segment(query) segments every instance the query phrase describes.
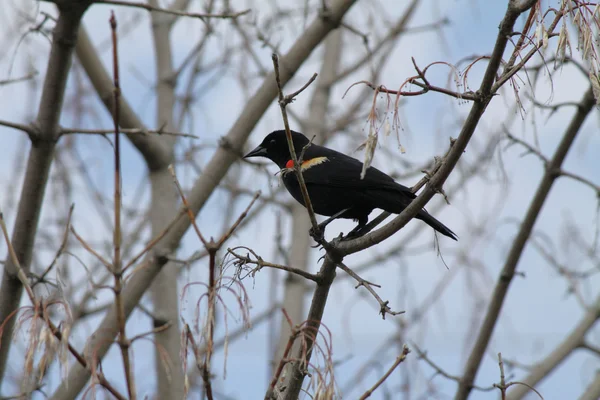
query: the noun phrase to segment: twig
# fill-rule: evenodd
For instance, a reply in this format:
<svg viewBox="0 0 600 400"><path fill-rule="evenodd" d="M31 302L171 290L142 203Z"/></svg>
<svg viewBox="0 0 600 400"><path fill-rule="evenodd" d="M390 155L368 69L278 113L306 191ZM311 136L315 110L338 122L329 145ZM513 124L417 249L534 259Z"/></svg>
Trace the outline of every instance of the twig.
<svg viewBox="0 0 600 400"><path fill-rule="evenodd" d="M338 262L338 267L343 270L349 275L359 283L355 286L355 290L361 286L365 287L373 296L378 302L380 306L380 313L385 320L385 315L389 314L393 316L405 313L405 311L392 311L388 305L390 301L383 301L381 298L373 288L373 286L380 287L379 285L373 283L366 280L362 278L348 267L342 262Z"/></svg>
<svg viewBox="0 0 600 400"><path fill-rule="evenodd" d="M69 210L64 234L63 235L63 239L59 248L56 253L54 258L50 264L46 269L40 276L37 282L31 286L35 286L38 282L42 282L47 274L50 272L64 251L68 242L68 236L71 225L71 221L72 215L74 208L74 204L72 204Z"/></svg>
<svg viewBox="0 0 600 400"><path fill-rule="evenodd" d="M539 158L544 164L545 168L549 162L548 158L541 153L541 151L533 147L533 146L526 142L516 137L507 131L505 133L507 138L512 142L516 144L518 144L523 147L527 150L527 153L533 154Z"/></svg>
<svg viewBox="0 0 600 400"><path fill-rule="evenodd" d="M169 328L173 325L173 321L167 321L167 322L151 330L134 336L129 339L129 343L131 344L137 340L143 338L147 336L156 334L164 331Z"/></svg>
<svg viewBox="0 0 600 400"><path fill-rule="evenodd" d="M33 72L28 74L21 77L0 80L0 86L2 86L10 84L17 83L25 81L32 79L38 75L38 72Z"/></svg>
<svg viewBox="0 0 600 400"><path fill-rule="evenodd" d="M111 10L110 24L113 52L113 77L114 91L113 91L115 107L113 117L115 141L114 152L114 223L113 246L114 251L112 272L114 277L114 286L116 317L119 333L117 340L121 353L129 397L132 400L136 400L136 391L132 366L129 353L130 343L127 339L126 334L126 320L122 293L123 281L123 276L121 250L122 241L121 222L122 199L121 186L121 166L120 159L121 155L120 146L119 121L120 121L120 86L117 31L117 22L114 14Z"/></svg>
<svg viewBox="0 0 600 400"><path fill-rule="evenodd" d="M9 239L8 233L2 213L0 211L0 227L6 242L11 260L17 269L17 275L19 278L29 297L33 307L40 307L42 310L45 309L40 301L36 300L32 287L30 286L26 276L21 267L13 247ZM83 356L69 343L67 338L63 337L61 332L52 322L47 316L46 312L42 311L42 314L46 316L42 319L47 323L48 327L54 336L60 341L65 341L69 350L82 366L87 368L88 365ZM103 375L98 374L98 379L101 385L104 387L119 400L124 400L125 398L105 379Z"/></svg>
<svg viewBox="0 0 600 400"><path fill-rule="evenodd" d="M173 165L169 165L169 171L171 174L179 194L182 201L184 210L188 217L197 235L205 247L208 249L208 243L203 236L199 228L196 223L195 217L192 211L177 177L174 169Z"/></svg>
<svg viewBox="0 0 600 400"><path fill-rule="evenodd" d="M442 93L458 99L465 100L475 101L478 99L478 95L469 91L467 92L459 92L428 84L422 83L416 80L420 76L413 76L405 82L422 88L422 90L416 91L411 91L393 90L389 89L383 85L377 85L365 80L358 81L349 86L344 95L345 96L351 88L359 84L363 84L378 92L392 95L409 97L422 95L428 93L429 91Z"/></svg>
<svg viewBox="0 0 600 400"><path fill-rule="evenodd" d="M307 83L299 90L287 96L284 96L280 77L279 60L277 54L273 53L272 58L277 86L278 90L279 104L284 124L290 155L294 163L294 170L299 183L304 203L309 215L313 229L317 237L322 237L311 202L301 169L301 165L297 157L293 143L292 136L287 115L286 106L295 99L293 98L307 88L316 78L317 74L315 73Z"/></svg>
<svg viewBox="0 0 600 400"><path fill-rule="evenodd" d="M501 393L501 398L502 400L506 400L506 391L507 387L505 379L504 364L503 362L501 353L498 353L498 361L500 372L500 383L498 384L494 384L493 386L499 389Z"/></svg>
<svg viewBox="0 0 600 400"><path fill-rule="evenodd" d="M501 353L498 353L498 361L500 372L500 384L494 384L493 386L499 389L501 393L501 400L506 400L506 392L509 387L515 385L522 385L528 388L532 391L536 393L542 400L544 400L543 396L534 388L526 383L515 381L510 382L506 383L505 379L504 364Z"/></svg>
<svg viewBox="0 0 600 400"><path fill-rule="evenodd" d="M427 353L423 351L414 343L410 344L416 351L419 359L424 360L431 368L435 370L436 374L444 377L447 379L460 383L461 381L461 377L450 374L440 367L430 359L428 358ZM494 390L495 386L483 387L473 385L474 389L485 392Z"/></svg>
<svg viewBox="0 0 600 400"><path fill-rule="evenodd" d="M0 120L0 126L4 126L25 132L29 137L34 137L37 135L37 131L32 124L24 124L12 122L10 121Z"/></svg>
<svg viewBox="0 0 600 400"><path fill-rule="evenodd" d="M179 220L180 217L184 214L184 210L180 210L180 211L173 219L156 237L149 241L147 245L136 255L131 258L123 268L123 272L125 272L132 266L145 254L151 249L155 247L158 242L164 237ZM128 275L127 279L132 275Z"/></svg>
<svg viewBox="0 0 600 400"><path fill-rule="evenodd" d="M124 134L132 134L149 135L154 134L159 136L163 135L167 136L184 137L189 138L198 139L198 136L193 134L177 132L166 131L162 129L154 130L149 130L141 128L119 128L119 131ZM73 134L96 135L104 135L114 133L114 129L95 129L73 128L61 128L60 133L62 135Z"/></svg>
<svg viewBox="0 0 600 400"><path fill-rule="evenodd" d="M564 170L560 169L555 172L559 175L570 178L586 185L596 191L596 194L600 196L600 185L596 184L588 179L580 175L575 174Z"/></svg>
<svg viewBox="0 0 600 400"><path fill-rule="evenodd" d="M73 226L71 226L70 229L71 232L83 247L91 254L95 257L96 257L110 272L113 268L112 264L93 249L82 237L78 234Z"/></svg>
<svg viewBox="0 0 600 400"><path fill-rule="evenodd" d="M114 0L95 0L93 4L107 4L130 7L139 8L152 12L160 12L173 15L196 18L202 19L202 20L210 18L229 19L234 19L244 15L250 13L251 9L233 13L222 13L218 14L204 13L186 12L152 6L146 3Z"/></svg>
<svg viewBox="0 0 600 400"><path fill-rule="evenodd" d="M236 262L238 266L242 266L246 264L253 264L257 266L250 272L253 274L259 271L264 267L267 267L277 269L296 274L317 283L321 282L320 277L300 269L272 263L265 261L251 249L244 246L239 246L234 248L228 248L227 252L238 259ZM245 256L234 252L239 249L245 249L254 256L256 260L251 259L248 254Z"/></svg>
<svg viewBox="0 0 600 400"><path fill-rule="evenodd" d="M600 185L598 185L586 178L582 176L561 169L555 170L550 172L555 174L559 176L564 176L575 180L588 186L598 193L600 194ZM509 140L526 148L528 153L536 155L542 161L547 169L549 162L548 158L541 153L541 151L535 148L528 143L514 136L508 132L506 132L506 135ZM575 105L580 106L580 103L574 103Z"/></svg>
<svg viewBox="0 0 600 400"><path fill-rule="evenodd" d="M196 224L195 217L189 206L186 198L176 176L172 164L169 168L169 170L174 180L191 223L204 246L209 256L208 302L206 343L204 355L204 360L200 368L198 350L192 335L186 325L188 339L195 350L196 360L200 369L206 395L208 400L213 400L213 395L210 369L211 361L214 349L215 311L217 296L216 259L216 254L223 244L234 232L246 216L253 205L260 195L260 192L257 192L248 206L240 215L232 225L222 236L216 243L212 238L207 243Z"/></svg>
<svg viewBox="0 0 600 400"><path fill-rule="evenodd" d="M253 205L260 196L262 191L257 191L248 205L231 227L226 231L218 242L216 246L220 248L223 244L234 232L248 214L249 211Z"/></svg>
<svg viewBox="0 0 600 400"><path fill-rule="evenodd" d="M290 94L286 95L283 99L280 96L280 101L283 101L286 106L290 103L294 101L296 96L297 96L305 90L310 85L315 81L318 75L317 73L314 73L308 81L298 90ZM281 90L281 83L279 77L278 79L279 74L277 68L276 77L278 84L278 89ZM275 58L274 61L274 65L277 65L278 69L278 61L275 61L276 55L274 54Z"/></svg>
<svg viewBox="0 0 600 400"><path fill-rule="evenodd" d="M191 330L188 324L186 324L188 323L184 324L184 334L187 342L192 346L192 350L194 351L194 355L196 360L196 364L200 372L204 371L203 370L202 364L200 362L200 353L199 348L196 343L195 339Z"/></svg>
<svg viewBox="0 0 600 400"><path fill-rule="evenodd" d="M21 266L17 256L14 248L12 245L4 219L2 211L0 213L0 227L2 231L8 250L10 258L17 271L17 275L21 283L25 289L29 297L32 304L36 304L35 296L33 291L30 285L27 277ZM5 321L0 321L1 324Z"/></svg>
<svg viewBox="0 0 600 400"><path fill-rule="evenodd" d="M391 374L396 368L399 365L406 359L406 357L410 352L410 350L406 344L403 345L403 350L400 356L397 357L394 363L384 375L369 389L358 399L360 400L364 400L371 396L371 395Z"/></svg>
<svg viewBox="0 0 600 400"><path fill-rule="evenodd" d="M64 337L60 329L55 326L49 318L44 318L46 321L50 330L56 338L60 341L66 341L67 346L69 351L75 358L81 366L89 370L92 370L89 363L86 360L83 355L78 352L68 341L68 338ZM112 394L116 399L120 400L124 400L127 398L120 393L117 389L112 386L101 371L95 371L95 379L98 379L98 382Z"/></svg>
<svg viewBox="0 0 600 400"><path fill-rule="evenodd" d="M418 67L414 58L415 57L411 57L411 60L415 69L417 72L419 77L427 87L431 86L429 82L425 76L424 72Z"/></svg>

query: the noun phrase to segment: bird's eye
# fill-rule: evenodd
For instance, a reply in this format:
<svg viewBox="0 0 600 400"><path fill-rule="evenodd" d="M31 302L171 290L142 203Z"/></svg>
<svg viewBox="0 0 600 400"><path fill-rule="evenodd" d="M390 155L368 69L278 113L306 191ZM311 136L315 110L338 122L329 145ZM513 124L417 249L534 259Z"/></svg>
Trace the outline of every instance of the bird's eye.
<svg viewBox="0 0 600 400"><path fill-rule="evenodd" d="M275 147L276 142L273 138L271 141L270 139L269 146L273 147L274 145Z"/></svg>

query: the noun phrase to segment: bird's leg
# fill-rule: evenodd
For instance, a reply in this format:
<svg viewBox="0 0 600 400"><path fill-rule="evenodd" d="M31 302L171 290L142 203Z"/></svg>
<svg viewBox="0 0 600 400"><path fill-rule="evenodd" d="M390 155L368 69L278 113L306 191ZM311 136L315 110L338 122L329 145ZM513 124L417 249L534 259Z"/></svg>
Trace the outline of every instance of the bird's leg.
<svg viewBox="0 0 600 400"><path fill-rule="evenodd" d="M309 231L310 236L318 243L323 242L324 238L325 227L331 222L350 210L350 208L346 208L337 213L318 224L317 228L318 228L319 232L315 232L312 226Z"/></svg>
<svg viewBox="0 0 600 400"><path fill-rule="evenodd" d="M365 234L367 232L363 232L363 230L364 226L356 226L353 230L348 233L343 239L344 240L348 240L352 239L357 238Z"/></svg>
<svg viewBox="0 0 600 400"><path fill-rule="evenodd" d="M348 240L360 237L369 232L369 228L367 224L368 220L368 217L364 219L360 219L357 226L345 236L342 240Z"/></svg>

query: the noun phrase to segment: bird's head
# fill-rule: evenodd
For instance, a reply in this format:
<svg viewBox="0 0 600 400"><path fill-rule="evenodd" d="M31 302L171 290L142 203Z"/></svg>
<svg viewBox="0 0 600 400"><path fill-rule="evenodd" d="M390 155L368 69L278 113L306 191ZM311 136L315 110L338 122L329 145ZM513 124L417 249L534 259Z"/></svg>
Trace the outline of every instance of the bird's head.
<svg viewBox="0 0 600 400"><path fill-rule="evenodd" d="M279 167L281 169L285 168L287 163L291 159L285 131L279 130L271 133L265 137L262 143L253 150L244 156L244 158L257 157L265 157L276 163ZM292 139L297 157L299 156L304 146L305 146L309 143L309 139L302 134L291 130L292 135Z"/></svg>

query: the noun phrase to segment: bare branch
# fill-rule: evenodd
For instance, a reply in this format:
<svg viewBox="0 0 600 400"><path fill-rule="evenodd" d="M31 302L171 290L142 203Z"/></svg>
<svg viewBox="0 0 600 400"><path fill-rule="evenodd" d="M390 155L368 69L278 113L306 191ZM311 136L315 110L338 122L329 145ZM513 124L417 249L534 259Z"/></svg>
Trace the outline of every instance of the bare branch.
<svg viewBox="0 0 600 400"><path fill-rule="evenodd" d="M248 9L239 12L229 13L200 13L179 11L176 9L169 9L153 6L146 3L130 1L110 0L94 0L94 4L105 4L138 8L144 9L151 12L159 12L176 16L196 18L203 20L211 18L224 19L235 19L252 12Z"/></svg>
<svg viewBox="0 0 600 400"><path fill-rule="evenodd" d="M595 100L591 88L584 95L580 106L571 121L554 155L549 163L545 173L530 204L529 208L520 226L520 230L514 240L496 284L484 319L464 370L464 375L456 395L457 400L466 399L472 387L476 374L497 322L499 314L507 294L511 282L514 276L519 260L531 234L533 227L557 176L552 172L560 168L583 123L595 104Z"/></svg>
<svg viewBox="0 0 600 400"><path fill-rule="evenodd" d="M343 263L339 262L338 267L344 271L359 283L355 286L355 290L356 289L362 286L365 287L378 302L380 306L380 314L385 321L385 315L389 314L393 316L405 313L405 311L393 311L388 305L390 301L383 301L381 298L373 288L373 286L380 287L379 285L373 283L366 280L362 278Z"/></svg>
<svg viewBox="0 0 600 400"><path fill-rule="evenodd" d="M295 96L307 88L316 78L317 74L313 74L312 78L300 89L287 97L283 93L280 75L279 60L277 54L273 53L272 58L274 68L275 78L277 84L279 100L279 104L284 124L290 156L294 163L294 170L299 183L304 203L308 213L313 228L317 236L322 236L316 220L316 218L302 172L300 162L296 155L293 143L292 136L287 115L286 106L293 101Z"/></svg>
<svg viewBox="0 0 600 400"><path fill-rule="evenodd" d="M410 350L406 344L404 344L402 354L396 358L395 362L385 374L376 382L374 386L369 389L361 396L359 400L364 400L371 396L371 395L391 374L396 368L399 365L405 360L407 355L409 354Z"/></svg>
<svg viewBox="0 0 600 400"><path fill-rule="evenodd" d="M281 270L296 274L317 283L321 281L318 275L312 274L300 269L272 263L265 261L253 251L253 250L243 246L239 246L234 248L228 248L227 252L238 259L236 262L237 266L243 266L247 264L252 264L258 266L250 272L253 275L264 267L267 267ZM234 252L239 249L243 249L247 251L255 257L255 260L251 259L248 254L245 256Z"/></svg>
<svg viewBox="0 0 600 400"><path fill-rule="evenodd" d="M18 130L20 130L24 132L31 138L35 137L38 133L34 127L32 125L28 124L22 124L9 121L0 120L0 126L4 126Z"/></svg>
<svg viewBox="0 0 600 400"><path fill-rule="evenodd" d="M197 135L186 133L166 131L162 129L154 130L148 130L144 128L119 128L120 133L131 135L150 135L183 137L188 138L198 139ZM73 134L94 135L104 135L114 133L114 129L94 129L72 128L61 128L61 135Z"/></svg>
<svg viewBox="0 0 600 400"><path fill-rule="evenodd" d="M33 255L33 250L45 192L56 145L59 123L65 95L65 90L71 64L74 47L77 40L77 33L82 17L90 2L82 1L58 8L60 13L53 32L42 92L35 124L41 133L36 139L36 145L32 147L28 156L27 168L22 185L18 210L15 220L11 240L20 268L19 268L11 258L5 263L2 282L0 286L0 318L5 324L0 350L0 382L4 377L16 320L8 317L18 309L23 291L21 280L15 279L21 267L25 273L29 271Z"/></svg>

